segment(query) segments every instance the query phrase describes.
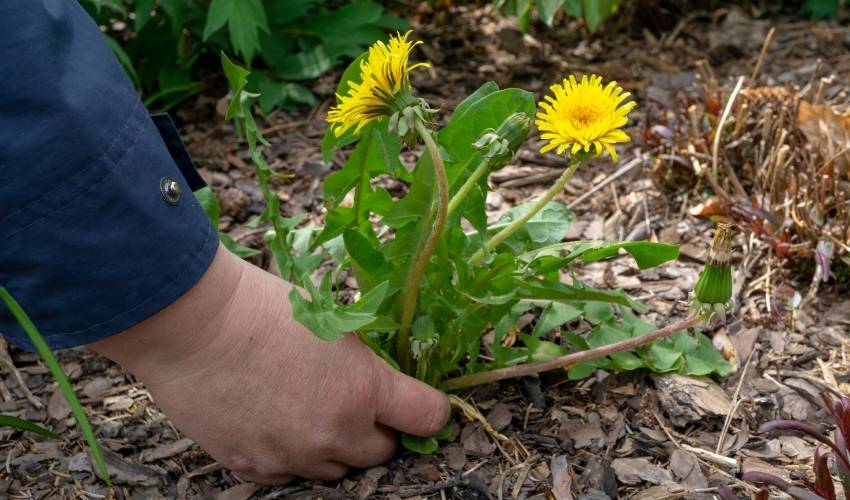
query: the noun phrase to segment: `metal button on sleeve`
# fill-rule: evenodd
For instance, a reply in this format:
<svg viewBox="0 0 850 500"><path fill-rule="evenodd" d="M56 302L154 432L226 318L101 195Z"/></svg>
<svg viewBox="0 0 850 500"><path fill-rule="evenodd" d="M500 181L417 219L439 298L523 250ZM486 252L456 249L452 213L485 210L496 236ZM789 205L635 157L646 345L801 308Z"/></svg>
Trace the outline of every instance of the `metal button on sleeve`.
<svg viewBox="0 0 850 500"><path fill-rule="evenodd" d="M181 193L181 185L171 177L166 176L161 179L160 184L160 192L165 201L171 205L177 205L179 201Z"/></svg>

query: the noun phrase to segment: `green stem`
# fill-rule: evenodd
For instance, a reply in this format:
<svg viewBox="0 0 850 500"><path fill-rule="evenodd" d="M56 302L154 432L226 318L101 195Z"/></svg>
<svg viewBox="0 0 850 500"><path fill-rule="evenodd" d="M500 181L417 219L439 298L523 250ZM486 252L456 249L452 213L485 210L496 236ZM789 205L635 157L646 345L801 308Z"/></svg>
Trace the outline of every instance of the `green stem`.
<svg viewBox="0 0 850 500"><path fill-rule="evenodd" d="M457 209L482 176L488 172L490 168L490 158L484 158L479 165L467 179L455 195L451 199L448 205L447 213L447 217L452 215Z"/></svg>
<svg viewBox="0 0 850 500"><path fill-rule="evenodd" d="M471 257L470 262L473 265L478 265L483 261L487 254L491 252L512 235L521 228L549 202L555 195L559 193L570 180L581 163L581 158L577 156L573 156L568 167L563 173L552 187L538 200L534 204L523 216L517 219L496 234L481 248Z"/></svg>
<svg viewBox="0 0 850 500"><path fill-rule="evenodd" d="M530 375L561 368L601 358L615 353L633 350L642 345L659 339L668 337L679 331L686 330L702 322L702 316L697 315L689 317L650 333L634 337L621 341L587 350L576 352L546 361L530 363L457 377L445 381L440 388L449 391L498 381L506 379Z"/></svg>
<svg viewBox="0 0 850 500"><path fill-rule="evenodd" d="M412 358L410 348L410 333L417 302L421 281L440 238L447 215L448 199L448 183L443 161L440 155L438 147L428 129L422 121L416 119L415 127L418 134L423 140L434 167L437 183L437 208L434 222L425 244L414 256L402 294L402 310L400 326L398 334L398 353L401 370L405 373L411 374ZM424 230L420 240L420 246L424 235ZM421 222L427 224L427 218Z"/></svg>

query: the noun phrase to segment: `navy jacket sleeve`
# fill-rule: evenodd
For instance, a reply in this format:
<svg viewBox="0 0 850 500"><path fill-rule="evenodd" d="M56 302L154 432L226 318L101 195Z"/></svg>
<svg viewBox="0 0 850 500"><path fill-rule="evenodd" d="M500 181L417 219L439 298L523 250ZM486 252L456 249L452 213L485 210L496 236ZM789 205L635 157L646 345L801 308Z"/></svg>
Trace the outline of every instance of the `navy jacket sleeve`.
<svg viewBox="0 0 850 500"><path fill-rule="evenodd" d="M119 332L157 313L193 286L210 264L218 245L217 235L191 192L199 180L169 118L151 119L96 25L75 0L0 1L0 243L0 281L19 302L54 349L89 343ZM17 345L32 349L24 333L0 302L0 331Z"/></svg>

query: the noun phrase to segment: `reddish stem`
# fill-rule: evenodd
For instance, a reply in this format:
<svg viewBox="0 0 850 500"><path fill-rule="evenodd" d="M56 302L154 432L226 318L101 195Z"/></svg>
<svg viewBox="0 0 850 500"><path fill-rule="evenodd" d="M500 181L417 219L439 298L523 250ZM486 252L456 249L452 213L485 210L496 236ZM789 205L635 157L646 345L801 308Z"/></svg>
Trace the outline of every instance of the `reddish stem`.
<svg viewBox="0 0 850 500"><path fill-rule="evenodd" d="M562 356L551 360L534 363L530 363L499 369L466 375L446 380L442 385L442 389L449 391L498 381L506 379L531 375L601 358L619 352L630 351L644 344L670 336L679 331L687 329L696 325L702 320L702 316L692 316L645 335L634 337L607 345Z"/></svg>

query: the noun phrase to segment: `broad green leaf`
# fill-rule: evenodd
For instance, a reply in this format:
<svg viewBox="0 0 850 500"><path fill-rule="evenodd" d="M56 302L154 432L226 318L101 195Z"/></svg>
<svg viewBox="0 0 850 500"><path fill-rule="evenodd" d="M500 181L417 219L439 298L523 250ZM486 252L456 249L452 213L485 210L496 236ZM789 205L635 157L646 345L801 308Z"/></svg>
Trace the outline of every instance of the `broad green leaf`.
<svg viewBox="0 0 850 500"><path fill-rule="evenodd" d="M686 332L678 332L671 337L674 342L674 348L679 351L683 353L688 353L694 351L697 347L698 343L697 339L690 335Z"/></svg>
<svg viewBox="0 0 850 500"><path fill-rule="evenodd" d="M533 337L540 337L580 316L583 312L570 303L551 302L545 307L538 320L532 333Z"/></svg>
<svg viewBox="0 0 850 500"><path fill-rule="evenodd" d="M35 433L51 439L61 439L61 436L51 431L32 422L14 416L6 415L0 415L0 426L7 426L21 430Z"/></svg>
<svg viewBox="0 0 850 500"><path fill-rule="evenodd" d="M483 98L499 90L498 85L492 81L488 81L482 85L455 107L452 117L462 117L470 107L477 103Z"/></svg>
<svg viewBox="0 0 850 500"><path fill-rule="evenodd" d="M587 334L586 338L589 344L593 348L603 346L629 339L631 337L629 333L615 327L607 323L602 323L597 326Z"/></svg>
<svg viewBox="0 0 850 500"><path fill-rule="evenodd" d="M615 368L626 371L637 370L635 369L643 368L645 365L642 359L636 355L630 352L620 352L609 355Z"/></svg>
<svg viewBox="0 0 850 500"><path fill-rule="evenodd" d="M802 13L807 14L813 19L835 19L838 15L839 4L843 0L804 0L800 9Z"/></svg>
<svg viewBox="0 0 850 500"><path fill-rule="evenodd" d="M533 249L560 242L567 233L574 217L572 213L566 206L559 202L552 201L547 204L537 213L520 229L503 242L516 253L521 253ZM529 212L534 202L530 202L511 208L499 218L498 222L488 228L488 233L492 235L496 233Z"/></svg>
<svg viewBox="0 0 850 500"><path fill-rule="evenodd" d="M720 376L725 376L731 373L732 366L714 346L709 338L703 334L696 333L697 348L685 354L685 365L684 369L686 374L695 376L704 375L715 373Z"/></svg>
<svg viewBox="0 0 850 500"><path fill-rule="evenodd" d="M273 70L276 77L286 80L304 80L316 78L326 72L337 64L337 58L338 54L331 51L323 44L319 44L309 50L296 52L285 57L281 61L280 65Z"/></svg>
<svg viewBox="0 0 850 500"><path fill-rule="evenodd" d="M460 185L455 186L457 178L471 172L473 159L478 156L478 152L472 146L487 128L497 129L507 117L516 112L522 112L534 117L536 106L533 94L527 91L515 88L496 90L495 84L485 84L459 106L446 125L438 134L438 143L449 152L452 157L451 161L446 161L446 167L450 185L457 189Z"/></svg>
<svg viewBox="0 0 850 500"><path fill-rule="evenodd" d="M611 362L608 358L599 359L573 365L568 368L568 379L573 380L580 380L589 377L593 372L597 368L605 369L610 367Z"/></svg>
<svg viewBox="0 0 850 500"><path fill-rule="evenodd" d="M359 142L341 170L332 173L325 179L324 188L325 205L331 208L336 207L350 190L361 185L361 196L368 196L367 191L372 192L368 182L374 176L390 172L401 165L399 158L401 151L401 145L395 136L387 131L386 123L369 125L363 133ZM361 217L365 214L361 203Z"/></svg>
<svg viewBox="0 0 850 500"><path fill-rule="evenodd" d="M422 220L424 214L428 212L433 203L435 177L430 158L426 155L421 158L415 170L412 185L406 196L394 204L392 210L382 219L382 223L393 228L399 228L413 223L422 224L431 222Z"/></svg>
<svg viewBox="0 0 850 500"><path fill-rule="evenodd" d="M679 254L679 246L670 244L642 241L632 242L592 242L577 248L568 256L571 260L580 256L584 262L589 263L619 255L619 250L623 249L632 256L640 269L648 269L678 258Z"/></svg>
<svg viewBox="0 0 850 500"><path fill-rule="evenodd" d="M311 294L313 299L309 301L305 298L294 288L290 291L289 298L293 308L293 317L319 337L325 340L335 340L341 338L345 333L355 331L373 322L376 318L375 314L383 301L388 288L388 282L375 287L367 293L357 303L347 306L337 306L331 303L327 308L322 302L332 302L329 291L325 290Z"/></svg>
<svg viewBox="0 0 850 500"><path fill-rule="evenodd" d="M220 214L220 205L215 195L209 187L207 186L197 190L193 194L212 223L213 227L217 228L218 226Z"/></svg>
<svg viewBox="0 0 850 500"><path fill-rule="evenodd" d="M563 4L563 0L535 0L536 5L540 19L548 26L552 26L555 14Z"/></svg>
<svg viewBox="0 0 850 500"><path fill-rule="evenodd" d="M380 4L368 0L348 3L340 8L317 16L312 16L299 26L306 32L312 33L326 39L343 38L359 27L373 24L379 21L383 12L383 8ZM375 41L374 37L370 40L360 40L368 44Z"/></svg>
<svg viewBox="0 0 850 500"><path fill-rule="evenodd" d="M224 247L242 259L249 259L262 253L260 250L241 245L235 241L232 237L225 233L219 233L219 238Z"/></svg>
<svg viewBox="0 0 850 500"><path fill-rule="evenodd" d="M151 18L151 15L156 6L156 0L135 0L135 5L134 12L135 16L134 23L134 29L137 33L142 30Z"/></svg>
<svg viewBox="0 0 850 500"><path fill-rule="evenodd" d="M247 82L247 78L250 73L248 70L232 62L223 51L220 54L222 66L229 83L230 93L231 98L225 116L226 120L233 120L239 112L241 104L240 97L243 90Z"/></svg>
<svg viewBox="0 0 850 500"><path fill-rule="evenodd" d="M402 433L401 439L404 447L412 451L422 454L432 454L438 447L438 440L444 440L449 438L453 431L453 425L450 421L439 431L433 435L425 438L410 435L406 433Z"/></svg>
<svg viewBox="0 0 850 500"><path fill-rule="evenodd" d="M564 0L563 3L565 10L573 16L579 18L583 18L583 4L582 0Z"/></svg>
<svg viewBox="0 0 850 500"><path fill-rule="evenodd" d="M111 486L111 480L95 436L86 414L75 393L73 387L65 374L61 365L53 354L50 348L34 324L18 303L4 287L0 285L0 298L18 322L41 357L56 381L72 413L79 428L91 450L101 476L107 484Z"/></svg>
<svg viewBox="0 0 850 500"><path fill-rule="evenodd" d="M280 26L286 25L308 14L311 8L315 4L315 0L268 0L263 3L265 9L269 24Z"/></svg>
<svg viewBox="0 0 850 500"><path fill-rule="evenodd" d="M254 72L249 77L249 88L260 95L257 101L263 114L267 114L276 109L288 110L292 111L305 106L314 106L316 102L315 98L309 89L297 83L275 80L262 72Z"/></svg>
<svg viewBox="0 0 850 500"><path fill-rule="evenodd" d="M677 364L682 357L682 352L676 349L673 341L666 339L653 342L649 347L648 356L650 366L654 372L662 373L676 370Z"/></svg>
<svg viewBox="0 0 850 500"><path fill-rule="evenodd" d="M590 32L595 32L601 23L611 15L618 4L620 0L583 0L583 18Z"/></svg>
<svg viewBox="0 0 850 500"><path fill-rule="evenodd" d="M402 433L401 440L404 447L409 450L423 455L427 455L431 454L438 449L439 445L438 440L433 437L417 437L406 433Z"/></svg>
<svg viewBox="0 0 850 500"><path fill-rule="evenodd" d="M528 348L528 358L529 362L538 362L551 360L567 354L566 348L553 342L538 339L530 335L521 335L523 342Z"/></svg>
<svg viewBox="0 0 850 500"><path fill-rule="evenodd" d="M210 220L212 225L217 230L220 214L220 206L216 197L210 188L206 186L197 190L193 193ZM259 250L240 245L228 235L220 232L219 237L222 244L229 250L241 258L247 259L260 254Z"/></svg>
<svg viewBox="0 0 850 500"><path fill-rule="evenodd" d="M363 292L371 290L375 285L386 280L387 275L391 273L393 269L371 240L356 230L347 229L343 234L345 248L352 262L352 266L359 289Z"/></svg>
<svg viewBox="0 0 850 500"><path fill-rule="evenodd" d="M594 289L585 285L577 286L572 286L561 283L548 282L526 278L515 280L520 297L529 300L560 301L570 302L579 301L591 301L615 303L629 307L638 312L646 312L649 308L635 301L621 290L607 291Z"/></svg>
<svg viewBox="0 0 850 500"><path fill-rule="evenodd" d="M207 40L227 23L231 46L249 63L255 53L260 47L259 38L259 30L269 32L264 6L260 0L212 0L208 11L207 18L203 33L203 41Z"/></svg>
<svg viewBox="0 0 850 500"><path fill-rule="evenodd" d="M588 302L582 305L582 309L584 313L584 318L589 322L593 324L597 324L609 322L613 319L614 315L613 309L609 303L601 302Z"/></svg>

